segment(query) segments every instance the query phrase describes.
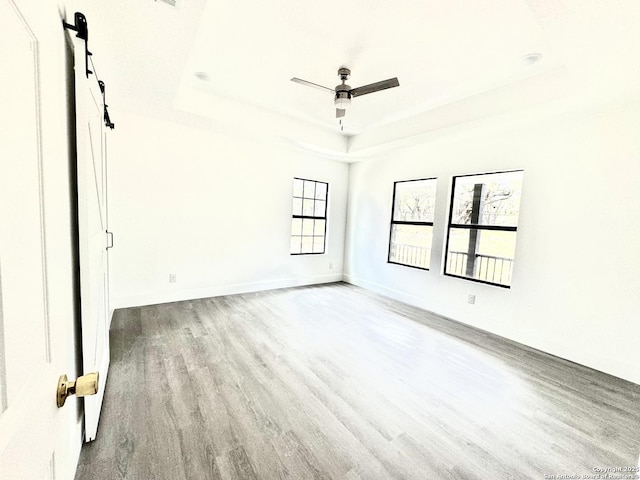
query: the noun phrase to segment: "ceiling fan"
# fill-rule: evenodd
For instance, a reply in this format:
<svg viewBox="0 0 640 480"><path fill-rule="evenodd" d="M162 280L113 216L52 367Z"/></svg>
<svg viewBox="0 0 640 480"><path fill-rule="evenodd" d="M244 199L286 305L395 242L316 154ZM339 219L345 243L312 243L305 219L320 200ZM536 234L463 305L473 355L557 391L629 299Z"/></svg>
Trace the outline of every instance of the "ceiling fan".
<svg viewBox="0 0 640 480"><path fill-rule="evenodd" d="M342 82L333 89L304 80L297 77L291 78L291 81L330 92L334 95L334 103L336 107L336 118L345 117L346 109L351 103L351 98L375 92L382 90L399 86L399 81L396 77L352 89L346 82L352 72L347 68L342 67L338 69L338 75Z"/></svg>

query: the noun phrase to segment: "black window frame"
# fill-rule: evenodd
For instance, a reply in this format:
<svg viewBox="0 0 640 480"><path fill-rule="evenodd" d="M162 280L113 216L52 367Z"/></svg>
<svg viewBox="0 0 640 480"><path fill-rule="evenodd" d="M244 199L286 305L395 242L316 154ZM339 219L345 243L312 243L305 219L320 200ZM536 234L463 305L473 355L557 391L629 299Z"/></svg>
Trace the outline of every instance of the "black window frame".
<svg viewBox="0 0 640 480"><path fill-rule="evenodd" d="M407 225L430 226L433 230L434 222L404 221L394 220L396 209L396 196L397 184L404 183L432 180L438 180L438 177L428 177L426 178L411 179L398 181L394 181L392 200L391 217L389 233L388 248L387 263L397 265L413 268L425 271L429 271L431 267L423 267L399 262L391 260L392 238L394 225Z"/></svg>
<svg viewBox="0 0 640 480"><path fill-rule="evenodd" d="M299 198L303 203L305 199L314 201L314 214L315 212L315 202L319 200L315 197L317 186L317 184L324 184L326 187L325 199L320 201L325 201L323 216L309 215L296 215L292 210L292 226L293 224L293 220L300 219L304 222L305 219L320 220L324 220L323 243L323 248L322 252L302 252L295 253L290 251L290 255L321 255L326 253L327 231L328 220L327 218L329 190L329 183L321 181L298 177L294 177L294 186L297 179L303 181L303 192L301 197L294 195L295 190L292 195L292 199ZM313 197L305 197L304 186L304 182L314 182L314 192ZM303 235L299 235L302 248L302 239L306 237L314 237L317 235ZM291 233L290 238L299 236ZM304 213L303 208L300 213Z"/></svg>
<svg viewBox="0 0 640 480"><path fill-rule="evenodd" d="M449 246L451 230L455 228L461 229L495 231L517 232L518 226L508 226L473 224L462 224L452 223L453 209L455 194L456 180L463 177L484 176L520 172L524 173L524 169L508 170L456 175L452 177L452 182L451 195L449 201L449 209L447 231L444 254L443 274L450 277L457 278L483 284L495 286L502 288L510 289L512 286L466 276L453 274L447 272L447 265L449 253ZM515 264L515 256L511 261ZM519 209L518 211L518 223L519 221Z"/></svg>

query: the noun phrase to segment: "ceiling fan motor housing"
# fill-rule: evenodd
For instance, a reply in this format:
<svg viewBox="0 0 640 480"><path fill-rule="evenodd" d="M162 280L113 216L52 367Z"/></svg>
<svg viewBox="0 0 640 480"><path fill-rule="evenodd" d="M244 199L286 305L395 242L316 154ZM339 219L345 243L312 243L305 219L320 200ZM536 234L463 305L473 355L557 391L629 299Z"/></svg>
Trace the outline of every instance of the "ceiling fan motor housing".
<svg viewBox="0 0 640 480"><path fill-rule="evenodd" d="M351 104L351 99L351 92L350 94L351 87L345 83L349 77L351 72L348 68L344 67L338 68L338 75L343 83L338 85L335 88L335 96L334 103L337 109L344 109Z"/></svg>
<svg viewBox="0 0 640 480"><path fill-rule="evenodd" d="M343 67L338 69L338 75L343 82L347 80L349 77L351 73L350 69L346 68L347 67Z"/></svg>

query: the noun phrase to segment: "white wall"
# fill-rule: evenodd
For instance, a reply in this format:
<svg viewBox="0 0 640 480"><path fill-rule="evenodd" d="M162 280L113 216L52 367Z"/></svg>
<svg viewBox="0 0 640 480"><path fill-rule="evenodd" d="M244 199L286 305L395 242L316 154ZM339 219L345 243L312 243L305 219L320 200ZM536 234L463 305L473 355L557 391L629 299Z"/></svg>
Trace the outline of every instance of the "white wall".
<svg viewBox="0 0 640 480"><path fill-rule="evenodd" d="M109 140L109 224L115 236L115 247L110 253L111 299L114 308L298 285L341 280L346 220L348 164L324 159L282 145L257 142L176 123L113 111L112 118L117 125ZM292 185L294 176L329 182L328 241L325 255L290 256L289 251L290 242ZM169 273L176 273L177 283L169 283Z"/></svg>
<svg viewBox="0 0 640 480"><path fill-rule="evenodd" d="M640 325L639 318L640 288L640 134L640 103L595 111L576 113L530 125L505 125L490 128L460 127L457 132L424 140L420 145L380 154L374 160L351 165L349 208L345 278L351 282L553 354L635 382L640 384ZM512 289L504 289L441 275L441 271L451 175L494 171L524 167L524 182ZM434 176L439 180L431 268L428 272L386 263L393 181ZM467 294L476 294L476 305L467 304Z"/></svg>

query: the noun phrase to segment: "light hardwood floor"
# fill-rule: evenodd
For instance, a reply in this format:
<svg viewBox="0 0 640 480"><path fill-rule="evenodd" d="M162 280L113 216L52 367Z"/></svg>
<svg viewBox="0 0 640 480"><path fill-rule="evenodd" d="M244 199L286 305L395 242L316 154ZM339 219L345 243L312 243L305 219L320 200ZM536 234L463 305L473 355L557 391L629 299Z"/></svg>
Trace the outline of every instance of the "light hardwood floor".
<svg viewBox="0 0 640 480"><path fill-rule="evenodd" d="M76 479L242 479L343 479L347 480L408 479L544 479L546 475L591 474L595 467L630 467L637 464L640 447L640 386L542 353L344 283L336 283L117 310L111 330L112 359L97 440L83 447Z"/></svg>

